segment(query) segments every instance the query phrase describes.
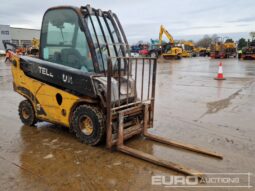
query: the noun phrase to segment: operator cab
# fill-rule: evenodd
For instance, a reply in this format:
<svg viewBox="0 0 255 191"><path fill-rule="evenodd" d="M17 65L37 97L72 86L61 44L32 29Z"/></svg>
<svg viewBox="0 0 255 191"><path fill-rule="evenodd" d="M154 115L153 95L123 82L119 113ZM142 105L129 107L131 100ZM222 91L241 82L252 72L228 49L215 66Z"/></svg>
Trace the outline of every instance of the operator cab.
<svg viewBox="0 0 255 191"><path fill-rule="evenodd" d="M129 64L125 59L120 59L130 55L128 43L122 27L116 15L110 11L102 11L99 9L94 9L88 5L79 8L75 7L67 6L56 7L48 9L44 15L42 24L40 41L39 58L24 56L20 56L20 61L21 67L25 74L32 78L61 89L70 91L74 94L96 98L98 97L98 93L95 87L95 81L101 81L106 84L106 77L110 70L108 72L108 58L110 58L112 71L118 71L117 77L124 78L130 75Z"/></svg>
<svg viewBox="0 0 255 191"><path fill-rule="evenodd" d="M44 16L42 26L40 42L40 59L50 62L69 67L73 69L85 72L100 73L106 73L107 69L107 57L124 57L125 55L130 54L127 44L126 38L117 16L110 11L104 11L93 9L88 5L80 8L70 7L54 7L47 10Z"/></svg>

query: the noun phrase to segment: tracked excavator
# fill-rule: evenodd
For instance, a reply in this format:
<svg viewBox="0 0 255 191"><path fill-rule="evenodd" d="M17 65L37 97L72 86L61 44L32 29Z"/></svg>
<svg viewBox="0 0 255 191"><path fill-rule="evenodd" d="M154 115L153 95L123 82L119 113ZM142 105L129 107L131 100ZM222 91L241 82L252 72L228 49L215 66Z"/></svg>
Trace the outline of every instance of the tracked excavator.
<svg viewBox="0 0 255 191"><path fill-rule="evenodd" d="M11 57L12 63L13 86L15 91L25 98L19 105L19 113L21 121L27 126L34 126L37 122L44 121L62 125L70 128L81 142L91 145L106 144L107 148L116 150L146 161L189 175L201 177L203 173L174 162L167 161L127 146L126 140L132 138L136 135L140 135L163 144L177 147L221 159L221 155L211 151L191 145L185 144L152 134L148 130L153 127L155 100L155 93L157 66L157 58L136 58L130 57L130 51L127 39L121 24L116 14L111 11L104 11L87 6L78 7L64 6L48 8L43 17L38 57L32 57L19 55L13 52ZM176 55L174 51L164 55Z"/></svg>
<svg viewBox="0 0 255 191"><path fill-rule="evenodd" d="M160 27L158 44L154 43L152 43L152 47L149 51L150 56L153 57L158 57L162 56L165 59L181 59L182 57L183 50L182 47L179 47L175 45L175 42L171 34L167 31L163 25L160 26ZM163 42L163 35L165 35L169 41L168 43ZM151 42L153 42L152 39ZM154 41L155 43L155 40Z"/></svg>
<svg viewBox="0 0 255 191"><path fill-rule="evenodd" d="M182 57L183 49L179 47L175 46L175 43L173 38L171 34L167 31L163 25L160 26L159 39L159 43L161 44L162 48L162 55L164 59L180 59ZM163 37L164 33L165 35L169 41L169 43L164 44L162 43Z"/></svg>

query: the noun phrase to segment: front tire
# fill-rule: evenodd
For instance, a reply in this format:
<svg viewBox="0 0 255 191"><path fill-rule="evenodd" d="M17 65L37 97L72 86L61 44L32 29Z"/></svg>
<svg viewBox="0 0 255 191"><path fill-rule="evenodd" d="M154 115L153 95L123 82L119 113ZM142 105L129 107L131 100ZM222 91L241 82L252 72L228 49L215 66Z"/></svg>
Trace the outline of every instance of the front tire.
<svg viewBox="0 0 255 191"><path fill-rule="evenodd" d="M35 114L34 108L33 107L29 100L25 100L21 102L20 101L19 108L19 115L21 120L25 125L30 126L34 126L37 121Z"/></svg>
<svg viewBox="0 0 255 191"><path fill-rule="evenodd" d="M97 107L86 105L79 105L75 110L73 114L72 121L72 123L73 129L77 137L80 141L85 143L89 145L96 145L103 141L105 134L105 127L102 113Z"/></svg>

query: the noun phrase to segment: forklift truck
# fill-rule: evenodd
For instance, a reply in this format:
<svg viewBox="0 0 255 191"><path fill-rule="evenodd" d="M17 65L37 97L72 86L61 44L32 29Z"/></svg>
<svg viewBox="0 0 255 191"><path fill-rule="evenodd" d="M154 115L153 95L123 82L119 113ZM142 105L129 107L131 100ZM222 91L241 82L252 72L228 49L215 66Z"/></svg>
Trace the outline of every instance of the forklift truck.
<svg viewBox="0 0 255 191"><path fill-rule="evenodd" d="M116 14L111 12L93 8L89 5L78 8L70 6L61 6L48 9L44 15L42 24L40 42L39 57L20 56L12 52L12 70L14 90L26 98L19 106L19 113L21 121L26 125L31 126L40 121L46 121L68 127L74 132L79 140L89 145L96 145L102 142L106 143L108 149L115 148L119 151L164 167L172 169L189 175L202 176L202 173L179 164L163 160L151 155L126 146L124 141L136 135L141 134L147 138L165 144L175 146L218 158L223 158L219 154L197 147L169 140L149 133L148 129L153 126L157 63L156 58L136 58L130 57L130 51L126 36Z"/></svg>

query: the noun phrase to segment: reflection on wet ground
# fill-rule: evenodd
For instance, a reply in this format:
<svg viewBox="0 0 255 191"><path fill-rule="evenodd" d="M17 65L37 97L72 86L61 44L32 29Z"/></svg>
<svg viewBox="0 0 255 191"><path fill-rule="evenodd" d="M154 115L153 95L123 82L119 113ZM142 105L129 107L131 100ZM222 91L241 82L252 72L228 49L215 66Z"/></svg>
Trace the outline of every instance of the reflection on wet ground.
<svg viewBox="0 0 255 191"><path fill-rule="evenodd" d="M255 131L254 127L255 101L255 61L239 61L235 59L223 60L224 75L228 79L220 82L213 79L217 73L219 60L211 60L207 58L192 58L168 61L159 60L157 82L157 89L155 121L155 128L151 129L152 133L184 142L205 147L223 154L224 160L218 160L190 152L166 146L150 141L138 136L127 142L129 146L155 155L161 158L181 163L204 172L226 172L230 173L237 172L255 172ZM92 147L82 144L66 128L46 123L41 123L36 127L23 126L20 121L17 112L18 103L24 98L13 92L12 87L10 65L0 60L0 175L0 190L169 190L161 186L151 186L151 175L177 175L177 173L131 157L118 152L106 150L104 146ZM174 188L172 190L191 190Z"/></svg>

